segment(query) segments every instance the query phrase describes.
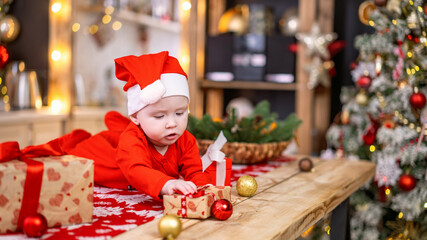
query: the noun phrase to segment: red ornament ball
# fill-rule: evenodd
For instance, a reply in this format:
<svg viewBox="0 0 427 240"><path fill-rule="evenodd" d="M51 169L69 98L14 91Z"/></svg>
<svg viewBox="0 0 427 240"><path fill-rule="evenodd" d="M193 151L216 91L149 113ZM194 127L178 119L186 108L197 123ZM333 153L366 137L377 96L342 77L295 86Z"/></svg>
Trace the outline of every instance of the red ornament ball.
<svg viewBox="0 0 427 240"><path fill-rule="evenodd" d="M229 218L232 214L233 210L233 206L232 206L231 202L225 199L219 199L214 202L211 208L211 213L216 219L221 220L225 220Z"/></svg>
<svg viewBox="0 0 427 240"><path fill-rule="evenodd" d="M7 49L2 45L0 45L0 69L1 69L5 66L9 59L9 54Z"/></svg>
<svg viewBox="0 0 427 240"><path fill-rule="evenodd" d="M370 126L366 132L362 137L365 144L365 145L369 146L373 144L374 144L376 137L377 130L374 126Z"/></svg>
<svg viewBox="0 0 427 240"><path fill-rule="evenodd" d="M356 83L358 87L366 90L370 87L372 81L371 77L367 76L363 75L365 76L360 77L357 82L358 83Z"/></svg>
<svg viewBox="0 0 427 240"><path fill-rule="evenodd" d="M41 214L34 214L32 215L26 216L23 222L23 230L26 235L30 237L40 237L44 234L47 229L47 221L45 217Z"/></svg>
<svg viewBox="0 0 427 240"><path fill-rule="evenodd" d="M417 109L421 109L425 106L426 102L426 98L424 94L420 92L416 92L418 93L414 93L411 95L409 100L412 107Z"/></svg>
<svg viewBox="0 0 427 240"><path fill-rule="evenodd" d="M417 181L415 177L409 174L402 174L399 179L398 181L398 185L401 190L405 192L411 191L412 190L416 187Z"/></svg>

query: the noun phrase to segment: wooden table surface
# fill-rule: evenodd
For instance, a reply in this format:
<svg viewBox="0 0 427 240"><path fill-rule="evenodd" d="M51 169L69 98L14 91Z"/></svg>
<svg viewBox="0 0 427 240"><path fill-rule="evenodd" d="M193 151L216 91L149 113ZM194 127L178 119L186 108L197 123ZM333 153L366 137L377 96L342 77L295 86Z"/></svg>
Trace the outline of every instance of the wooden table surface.
<svg viewBox="0 0 427 240"><path fill-rule="evenodd" d="M351 161L339 159L333 160L321 160L317 158L311 158L314 163L314 172L299 172L297 160L256 178L258 185L258 190L254 196L248 198L237 195L236 187L232 187L233 214L227 221L218 221L212 217L206 220L182 219L183 229L177 240L184 239L295 239L345 200L354 192L375 175L375 163L363 161ZM157 226L159 218L115 237L114 240L141 239L161 239Z"/></svg>

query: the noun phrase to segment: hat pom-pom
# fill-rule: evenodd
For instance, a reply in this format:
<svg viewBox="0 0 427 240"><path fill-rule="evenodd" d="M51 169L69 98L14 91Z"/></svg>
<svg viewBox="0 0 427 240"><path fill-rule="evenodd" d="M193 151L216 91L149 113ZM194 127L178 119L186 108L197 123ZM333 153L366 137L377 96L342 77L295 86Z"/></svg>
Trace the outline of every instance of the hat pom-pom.
<svg viewBox="0 0 427 240"><path fill-rule="evenodd" d="M152 104L156 102L161 99L164 94L165 94L166 90L165 86L163 84L160 80L157 80L151 84L146 86L141 92L141 100L146 104Z"/></svg>

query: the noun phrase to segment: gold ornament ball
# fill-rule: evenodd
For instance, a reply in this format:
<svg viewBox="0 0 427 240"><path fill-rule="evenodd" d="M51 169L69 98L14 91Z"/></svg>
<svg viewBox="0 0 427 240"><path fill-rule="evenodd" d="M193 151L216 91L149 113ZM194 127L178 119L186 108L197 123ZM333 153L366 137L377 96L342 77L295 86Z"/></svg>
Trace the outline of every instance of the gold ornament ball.
<svg viewBox="0 0 427 240"><path fill-rule="evenodd" d="M4 15L0 20L0 38L2 42L11 42L15 40L19 33L20 29L20 25L18 21L14 16L10 15Z"/></svg>
<svg viewBox="0 0 427 240"><path fill-rule="evenodd" d="M355 99L357 104L364 106L368 105L369 100L367 94L365 92L361 92L357 94Z"/></svg>
<svg viewBox="0 0 427 240"><path fill-rule="evenodd" d="M241 177L240 177L237 182L236 187L238 194L245 197L249 197L255 194L257 190L257 184L256 180L252 176L246 175Z"/></svg>
<svg viewBox="0 0 427 240"><path fill-rule="evenodd" d="M158 223L158 229L160 234L163 238L172 239L176 238L180 233L182 229L182 225L180 219L177 217L173 215L166 215L162 217Z"/></svg>
<svg viewBox="0 0 427 240"><path fill-rule="evenodd" d="M375 4L373 2L366 0L360 4L358 11L359 19L363 24L368 25L369 25L370 16L372 13L376 8Z"/></svg>

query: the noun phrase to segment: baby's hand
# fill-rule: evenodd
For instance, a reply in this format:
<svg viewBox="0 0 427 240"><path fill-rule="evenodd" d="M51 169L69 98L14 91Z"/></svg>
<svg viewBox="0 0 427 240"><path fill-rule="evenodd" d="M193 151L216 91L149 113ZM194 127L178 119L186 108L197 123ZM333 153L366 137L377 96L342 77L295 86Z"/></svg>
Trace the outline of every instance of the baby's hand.
<svg viewBox="0 0 427 240"><path fill-rule="evenodd" d="M161 191L161 195L169 195L173 194L175 190L182 192L185 195L191 193L196 193L197 191L197 187L194 183L190 181L178 180L170 180L166 182Z"/></svg>

